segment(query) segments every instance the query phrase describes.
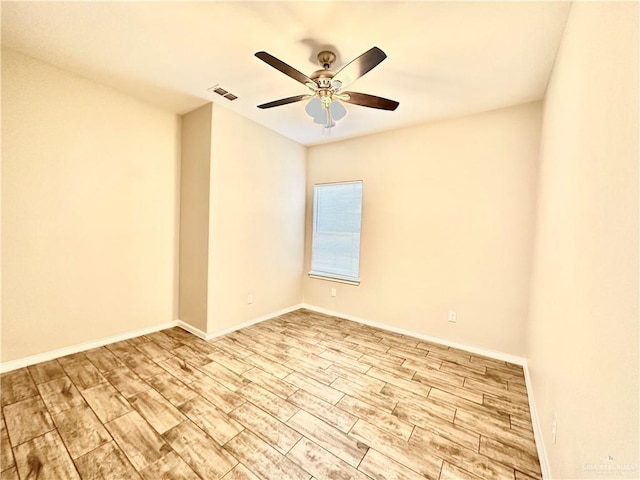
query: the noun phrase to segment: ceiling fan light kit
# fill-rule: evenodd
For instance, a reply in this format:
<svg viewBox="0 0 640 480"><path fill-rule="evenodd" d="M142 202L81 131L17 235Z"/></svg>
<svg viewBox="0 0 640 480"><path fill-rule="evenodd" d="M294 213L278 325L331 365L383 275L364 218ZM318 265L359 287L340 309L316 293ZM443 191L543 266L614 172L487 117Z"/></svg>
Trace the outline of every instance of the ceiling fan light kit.
<svg viewBox="0 0 640 480"><path fill-rule="evenodd" d="M318 97L314 97L309 101L305 107L305 112L314 119L314 123L322 125L326 128L330 128L335 126L335 122L341 120L346 114L346 108L339 102L332 102L328 108L324 107L320 98Z"/></svg>
<svg viewBox="0 0 640 480"><path fill-rule="evenodd" d="M304 85L309 89L311 93L285 98L259 105L258 108L266 109L310 99L305 108L306 113L314 119L314 123L323 124L326 129L335 127L335 122L343 118L347 112L341 102L377 109L393 111L398 107L399 103L385 98L367 94L342 90L347 86L374 68L386 58L386 54L377 47L373 47L343 67L336 74L330 69L336 58L335 53L330 51L321 51L317 56L318 61L322 68L307 76L273 56L264 51L258 52L254 55L269 65Z"/></svg>

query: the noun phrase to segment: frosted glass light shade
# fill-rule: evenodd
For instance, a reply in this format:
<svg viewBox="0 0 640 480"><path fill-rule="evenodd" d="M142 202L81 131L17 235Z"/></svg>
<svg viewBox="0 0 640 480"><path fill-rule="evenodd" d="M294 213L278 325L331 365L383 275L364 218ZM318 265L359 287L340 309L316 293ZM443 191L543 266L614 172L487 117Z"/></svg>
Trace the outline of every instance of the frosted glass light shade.
<svg viewBox="0 0 640 480"><path fill-rule="evenodd" d="M321 101L319 97L315 97L309 101L305 107L306 113L314 119L314 123L326 125L327 121L327 115L325 110L322 106ZM342 104L337 101L333 101L330 106L330 110L333 121L337 121L343 118L346 114L346 110Z"/></svg>

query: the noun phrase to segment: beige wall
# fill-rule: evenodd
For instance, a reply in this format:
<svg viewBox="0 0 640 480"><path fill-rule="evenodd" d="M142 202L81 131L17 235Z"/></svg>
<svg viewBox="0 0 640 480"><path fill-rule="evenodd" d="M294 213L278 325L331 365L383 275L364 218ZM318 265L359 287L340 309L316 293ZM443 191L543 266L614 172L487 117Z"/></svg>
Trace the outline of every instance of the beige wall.
<svg viewBox="0 0 640 480"><path fill-rule="evenodd" d="M454 341L517 355L524 355L524 330L527 314L541 108L539 102L526 105L310 148L308 155L307 195L307 228L305 273L309 271L312 209L312 190L315 183L362 179L364 183L360 286L351 286L304 277L304 301L309 304L397 327ZM447 323L448 309L457 310L457 324ZM337 287L337 297L331 299L330 290Z"/></svg>
<svg viewBox="0 0 640 480"><path fill-rule="evenodd" d="M209 334L213 334L300 303L304 253L305 177L306 148L217 105L209 104L183 116L181 199L182 214L180 232L180 319ZM253 303L248 303L248 295L253 295Z"/></svg>
<svg viewBox="0 0 640 480"><path fill-rule="evenodd" d="M212 104L208 103L202 107L182 116L182 145L181 168L180 211L179 307L179 319L205 332L207 328L208 262L209 240L209 208L212 112Z"/></svg>
<svg viewBox="0 0 640 480"><path fill-rule="evenodd" d="M213 333L241 323L300 303L304 253L305 171L306 148L222 107L214 106L212 130L212 149L209 248L208 332ZM253 304L247 304L247 294L253 294Z"/></svg>
<svg viewBox="0 0 640 480"><path fill-rule="evenodd" d="M177 178L180 150L179 117L28 57L3 49L2 56L2 297L2 362L11 360L170 321L176 317Z"/></svg>
<svg viewBox="0 0 640 480"><path fill-rule="evenodd" d="M541 171L527 352L533 384L533 392L553 478L635 478L639 477L638 408L638 326L639 320L638 285L638 139L638 4L606 3L575 3L572 8L545 101L541 153ZM557 443L553 443L551 433L554 411L558 418ZM623 466L632 465L632 472Z"/></svg>

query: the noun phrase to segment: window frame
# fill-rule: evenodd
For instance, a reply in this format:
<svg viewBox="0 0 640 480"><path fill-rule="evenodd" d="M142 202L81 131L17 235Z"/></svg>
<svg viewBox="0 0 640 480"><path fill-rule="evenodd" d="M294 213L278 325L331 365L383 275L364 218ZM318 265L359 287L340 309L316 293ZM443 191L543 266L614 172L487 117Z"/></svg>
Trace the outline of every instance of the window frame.
<svg viewBox="0 0 640 480"><path fill-rule="evenodd" d="M363 180L351 180L347 181L331 182L317 183L313 185L312 220L311 231L310 260L310 270L308 273L309 278L311 278L345 284L359 286L361 280L360 263L361 257L362 235L363 202L364 186ZM318 187L337 185L357 184L361 184L360 209L359 247L358 248L358 278L345 276L338 274L334 274L330 272L321 272L313 270L313 252L314 238L316 231L316 216L318 199L316 193Z"/></svg>

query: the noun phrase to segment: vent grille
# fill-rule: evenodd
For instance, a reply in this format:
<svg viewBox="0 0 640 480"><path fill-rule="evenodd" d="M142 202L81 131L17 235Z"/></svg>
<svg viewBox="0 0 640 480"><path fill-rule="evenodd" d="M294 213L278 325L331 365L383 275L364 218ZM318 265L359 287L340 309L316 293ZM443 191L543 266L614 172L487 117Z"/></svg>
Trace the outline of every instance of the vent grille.
<svg viewBox="0 0 640 480"><path fill-rule="evenodd" d="M214 92L215 93L225 98L230 101L238 100L238 96L217 85L214 86L209 88L208 91Z"/></svg>

